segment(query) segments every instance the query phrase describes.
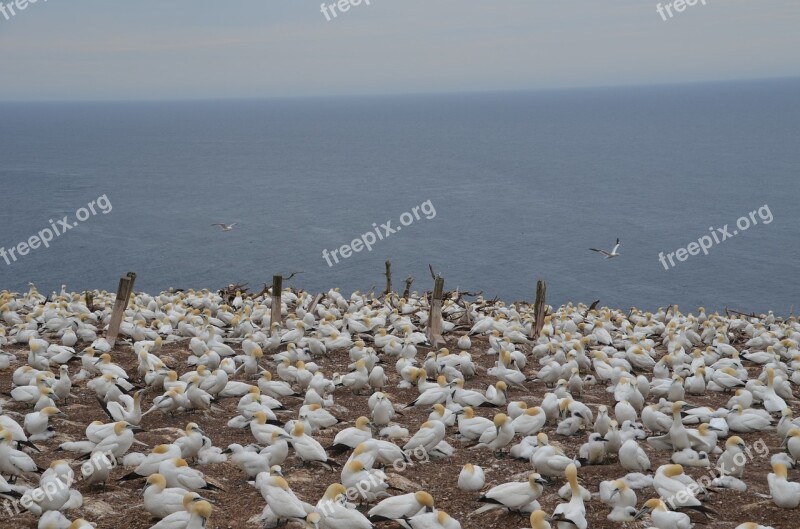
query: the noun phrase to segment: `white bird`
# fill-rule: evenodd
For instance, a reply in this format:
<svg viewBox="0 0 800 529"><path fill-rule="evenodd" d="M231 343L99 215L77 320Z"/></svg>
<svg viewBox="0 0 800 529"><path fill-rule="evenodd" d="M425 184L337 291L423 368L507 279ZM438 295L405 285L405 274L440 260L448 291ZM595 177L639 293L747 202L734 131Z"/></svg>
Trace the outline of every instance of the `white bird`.
<svg viewBox="0 0 800 529"><path fill-rule="evenodd" d="M637 501L637 497L635 492L627 483L623 478L618 480L602 482L600 486L600 497L602 502L612 506L612 510L607 516L607 520L622 522L632 521L632 517L635 517L636 511L635 506Z"/></svg>
<svg viewBox="0 0 800 529"><path fill-rule="evenodd" d="M466 440L476 440L486 431L494 427L493 421L486 418L474 415L474 410L470 407L465 407L459 412L458 425L459 434Z"/></svg>
<svg viewBox="0 0 800 529"><path fill-rule="evenodd" d="M559 504L553 512L552 519L557 521L557 527L560 529L587 529L588 525L585 516L585 509L584 500L577 479L577 466L571 463L565 470L565 474L571 490L571 497L569 502Z"/></svg>
<svg viewBox="0 0 800 529"><path fill-rule="evenodd" d="M267 453L262 453L257 449L250 450L245 448L238 444L230 444L226 452L232 453L231 462L241 469L248 477L253 478L264 472L269 472L271 465L271 456Z"/></svg>
<svg viewBox="0 0 800 529"><path fill-rule="evenodd" d="M168 487L178 487L188 491L192 491L196 492L200 490L207 489L218 488L206 482L205 477L201 471L189 467L187 462L180 458L174 458L162 462L158 468L158 473L164 476Z"/></svg>
<svg viewBox="0 0 800 529"><path fill-rule="evenodd" d="M226 224L220 223L216 223L211 225L220 227L221 231L226 232L232 231L234 228L238 223Z"/></svg>
<svg viewBox="0 0 800 529"><path fill-rule="evenodd" d="M404 445L403 449L407 451L411 451L417 448L422 448L425 452L430 453L438 444L444 440L446 429L444 424L439 421L426 421L408 442Z"/></svg>
<svg viewBox="0 0 800 529"><path fill-rule="evenodd" d="M205 529L208 520L212 513L212 506L207 501L202 500L190 503L188 509L185 511L174 513L166 517L149 529Z"/></svg>
<svg viewBox="0 0 800 529"><path fill-rule="evenodd" d="M4 428L0 428L0 474L9 475L13 477L20 476L26 473L36 472L38 468L32 458L23 452L12 447L12 433Z"/></svg>
<svg viewBox="0 0 800 529"><path fill-rule="evenodd" d="M546 422L546 416L539 406L528 408L520 415L512 421L512 426L516 434L520 434L526 436L538 434L544 426Z"/></svg>
<svg viewBox="0 0 800 529"><path fill-rule="evenodd" d="M356 420L355 426L344 429L337 433L334 439L333 443L329 449L337 453L348 451L353 449L361 443L372 438L372 433L370 420L366 417L362 416Z"/></svg>
<svg viewBox="0 0 800 529"><path fill-rule="evenodd" d="M786 509L792 509L797 508L800 504L800 483L788 481L788 472L786 466L781 463L772 462L773 473L768 474L767 478L770 494L774 502L778 507Z"/></svg>
<svg viewBox="0 0 800 529"><path fill-rule="evenodd" d="M499 413L495 415L493 422L493 427L487 429L483 432L478 440L476 447L487 447L493 452L499 452L511 442L515 434L511 419L505 413Z"/></svg>
<svg viewBox="0 0 800 529"><path fill-rule="evenodd" d="M24 422L24 429L28 432L30 441L36 441L49 439L55 434L54 429L50 424L50 419L55 416L66 417L66 415L57 408L48 406L37 412L32 412L25 415Z"/></svg>
<svg viewBox="0 0 800 529"><path fill-rule="evenodd" d="M620 255L617 251L620 245L619 237L618 239L617 237L614 248L610 252L593 248L590 248L590 250L603 254L608 259L616 257Z"/></svg>
<svg viewBox="0 0 800 529"><path fill-rule="evenodd" d="M432 496L423 490L415 493L411 493L385 498L367 512L371 522L375 523L409 518L424 512L434 512L434 501Z"/></svg>
<svg viewBox="0 0 800 529"><path fill-rule="evenodd" d="M649 512L653 526L657 529L691 529L693 525L689 516L682 512L670 511L662 500L654 498L647 501L639 512L635 515L636 520Z"/></svg>
<svg viewBox="0 0 800 529"><path fill-rule="evenodd" d="M261 473L257 479L257 483L260 487L263 497L279 519L304 519L307 514L302 502L297 497L291 489L285 479L279 476L270 476L265 473Z"/></svg>
<svg viewBox="0 0 800 529"><path fill-rule="evenodd" d="M543 487L546 483L538 473L531 473L527 482L508 482L493 487L477 500L489 504L476 510L470 515L479 514L490 510L502 508L517 512L530 512L539 508L537 501L543 491Z"/></svg>
<svg viewBox="0 0 800 529"><path fill-rule="evenodd" d="M439 510L435 512L420 514L406 520L406 522L411 529L461 529L461 524L456 520L450 516L445 511Z"/></svg>
<svg viewBox="0 0 800 529"><path fill-rule="evenodd" d="M651 466L650 460L645 451L641 448L636 440L632 439L627 439L621 446L619 452L619 462L624 469L629 472L643 472L649 470Z"/></svg>
<svg viewBox="0 0 800 529"><path fill-rule="evenodd" d="M653 483L653 487L659 495L661 499L673 506L682 507L688 507L705 512L708 512L696 495L705 494L705 490L693 479L684 473L682 465L676 464L667 464L659 467L656 471Z"/></svg>
<svg viewBox="0 0 800 529"><path fill-rule="evenodd" d="M373 529L373 525L367 517L354 508L349 508L337 499L346 496L348 490L343 484L335 483L328 487L324 495L317 504L316 509L320 517L319 526L323 529Z"/></svg>
<svg viewBox="0 0 800 529"><path fill-rule="evenodd" d="M470 491L477 491L482 489L485 483L485 473L481 467L470 463L466 463L459 474L458 482L458 486L461 490Z"/></svg>
<svg viewBox="0 0 800 529"><path fill-rule="evenodd" d="M145 510L150 513L153 517L161 519L167 517L171 514L185 511L191 502L203 500L199 494L176 487L168 488L166 479L163 475L156 473L148 476L142 492Z"/></svg>
<svg viewBox="0 0 800 529"><path fill-rule="evenodd" d="M327 454L321 444L314 438L306 434L303 422L296 421L293 428L290 441L299 460L304 464L308 462L318 462L326 466L337 465L336 462L328 458Z"/></svg>

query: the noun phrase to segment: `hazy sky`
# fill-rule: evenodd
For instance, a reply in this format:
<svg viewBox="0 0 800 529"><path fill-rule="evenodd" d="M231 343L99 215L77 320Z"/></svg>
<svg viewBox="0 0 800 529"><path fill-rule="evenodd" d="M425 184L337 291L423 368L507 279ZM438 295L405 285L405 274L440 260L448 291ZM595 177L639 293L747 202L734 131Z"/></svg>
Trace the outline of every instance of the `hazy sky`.
<svg viewBox="0 0 800 529"><path fill-rule="evenodd" d="M665 21L656 12L657 1L645 0L371 0L328 22L320 10L320 0L145 0L129 1L87 0L39 0L8 20L0 15L0 100L183 99L495 90L698 81L800 75L800 0L705 0Z"/></svg>

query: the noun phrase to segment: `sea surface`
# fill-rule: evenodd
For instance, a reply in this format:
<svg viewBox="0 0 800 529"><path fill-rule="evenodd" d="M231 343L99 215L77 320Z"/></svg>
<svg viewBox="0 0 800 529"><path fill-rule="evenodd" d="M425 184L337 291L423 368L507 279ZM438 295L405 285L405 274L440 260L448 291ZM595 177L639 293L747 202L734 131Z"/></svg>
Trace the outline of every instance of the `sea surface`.
<svg viewBox="0 0 800 529"><path fill-rule="evenodd" d="M383 289L384 260L392 260L396 289L408 275L415 277L414 288L432 288L428 264L445 277L445 289L460 288L511 301L534 298L536 279L547 280L549 302L559 304L571 300L651 310L666 305L787 313L800 307L800 79L748 82L465 95L180 102L84 103L0 103L0 245L8 250L67 216L73 225L77 210L104 195L112 211L80 212L87 220L8 265L0 258L0 289L24 290L33 281L46 294L66 283L69 290L115 289L121 274L137 272L136 289L153 292L169 288L217 288L238 281L257 289L275 273L300 272L288 284L314 291ZM732 236L697 255L689 255L666 270L658 254L673 252L726 225ZM385 238L342 259L340 247L376 229ZM739 232L736 220L760 208L758 223ZM620 237L619 257L608 260L588 248L610 249ZM416 220L402 227L400 216L429 201ZM322 254L339 248L339 262L329 266ZM235 229L225 233L211 224L237 222ZM385 236L379 225L390 221L395 233Z"/></svg>

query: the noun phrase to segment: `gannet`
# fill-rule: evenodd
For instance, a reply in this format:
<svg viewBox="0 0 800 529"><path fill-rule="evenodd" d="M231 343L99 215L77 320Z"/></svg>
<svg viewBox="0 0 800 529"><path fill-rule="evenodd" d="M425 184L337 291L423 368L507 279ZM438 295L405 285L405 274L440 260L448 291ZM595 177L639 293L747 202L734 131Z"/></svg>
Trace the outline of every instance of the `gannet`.
<svg viewBox="0 0 800 529"><path fill-rule="evenodd" d="M543 487L546 483L538 473L531 473L526 482L509 482L493 487L477 500L489 504L474 511L470 515L480 514L494 509L503 508L510 511L523 512L530 512L539 508L538 499L543 491Z"/></svg>
<svg viewBox="0 0 800 529"><path fill-rule="evenodd" d="M587 529L588 525L585 516L585 507L584 502L577 479L577 466L571 463L565 470L565 475L569 484L571 492L571 498L569 502L559 504L554 511L551 518L556 521L558 529Z"/></svg>
<svg viewBox="0 0 800 529"><path fill-rule="evenodd" d="M618 239L617 237L614 248L610 252L593 248L590 248L591 251L597 252L602 254L606 256L606 259L610 259L616 257L620 255L617 251L620 245L619 237Z"/></svg>
<svg viewBox="0 0 800 529"><path fill-rule="evenodd" d="M463 466L458 478L458 486L461 490L470 491L477 491L482 489L485 483L485 474L482 467L468 463Z"/></svg>

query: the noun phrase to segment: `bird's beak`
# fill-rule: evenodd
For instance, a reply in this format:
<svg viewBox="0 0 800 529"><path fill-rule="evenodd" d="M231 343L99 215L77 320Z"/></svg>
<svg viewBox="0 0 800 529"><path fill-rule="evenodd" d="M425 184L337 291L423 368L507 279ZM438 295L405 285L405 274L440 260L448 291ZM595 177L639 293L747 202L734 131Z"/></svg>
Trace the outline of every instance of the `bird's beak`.
<svg viewBox="0 0 800 529"><path fill-rule="evenodd" d="M536 481L535 482L543 486L547 485L549 483L542 478L538 478L534 480Z"/></svg>
<svg viewBox="0 0 800 529"><path fill-rule="evenodd" d="M610 497L612 498L617 494L619 493L619 489L614 489L612 492Z"/></svg>
<svg viewBox="0 0 800 529"><path fill-rule="evenodd" d="M639 519L640 518L649 511L649 509L645 507L638 511L636 515L634 517L634 521Z"/></svg>

